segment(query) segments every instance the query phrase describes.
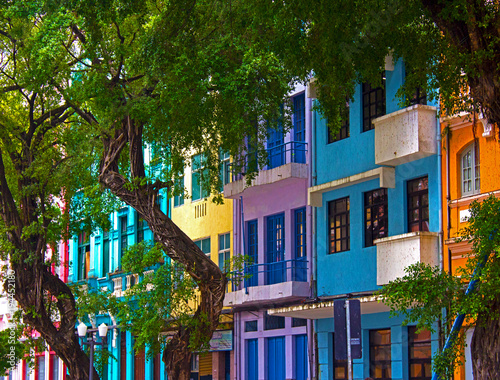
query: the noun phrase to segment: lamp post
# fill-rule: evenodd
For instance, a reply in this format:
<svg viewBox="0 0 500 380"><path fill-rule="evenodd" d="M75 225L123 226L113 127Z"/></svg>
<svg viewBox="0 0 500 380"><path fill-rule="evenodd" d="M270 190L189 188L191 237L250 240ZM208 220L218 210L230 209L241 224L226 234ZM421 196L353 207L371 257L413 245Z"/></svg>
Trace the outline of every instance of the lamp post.
<svg viewBox="0 0 500 380"><path fill-rule="evenodd" d="M93 380L93 373L94 369L93 366L93 362L94 346L99 345L104 347L107 343L107 336L108 326L104 323L100 324L98 328L99 335L102 339L101 343L94 339L94 334L92 333L90 338L85 341L84 339L87 334L87 327L82 321L77 328L78 332L78 336L82 339L82 345L90 345L90 361L89 376L89 380Z"/></svg>

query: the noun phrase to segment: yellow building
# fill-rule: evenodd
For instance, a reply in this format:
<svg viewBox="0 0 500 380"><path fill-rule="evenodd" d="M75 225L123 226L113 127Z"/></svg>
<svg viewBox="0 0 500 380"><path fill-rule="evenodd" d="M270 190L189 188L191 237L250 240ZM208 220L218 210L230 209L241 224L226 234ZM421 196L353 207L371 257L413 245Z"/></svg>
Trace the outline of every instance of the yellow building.
<svg viewBox="0 0 500 380"><path fill-rule="evenodd" d="M459 235L461 229L466 226L470 204L475 200L480 201L486 199L491 193L500 198L500 178L499 174L500 148L498 140L498 129L490 125L483 119L476 117L476 121L471 115L461 115L440 120L444 139L442 155L443 199L448 199L443 211L444 241L444 269L455 274L456 269L465 265L468 255L471 251L471 243L464 241L460 242L456 239ZM468 329L467 338L468 347L465 354L465 365L456 371L455 380L467 380L472 379L472 366L470 358L470 340L474 329Z"/></svg>
<svg viewBox="0 0 500 380"><path fill-rule="evenodd" d="M213 196L203 189L200 179L200 166L201 155L194 155L189 166L185 169L181 184L187 191L186 197L176 196L172 199L171 217L173 222L177 225L222 269L226 260L232 258L233 252L233 200L227 200L222 204L218 205L212 201ZM194 355L192 367L193 378L203 379L224 380L226 371L231 367L232 351L215 351L199 355ZM223 184L229 182L229 156L223 156L221 164L223 168L221 175ZM232 328L232 315L221 315L221 322L222 329ZM232 337L232 331L228 331L223 338Z"/></svg>

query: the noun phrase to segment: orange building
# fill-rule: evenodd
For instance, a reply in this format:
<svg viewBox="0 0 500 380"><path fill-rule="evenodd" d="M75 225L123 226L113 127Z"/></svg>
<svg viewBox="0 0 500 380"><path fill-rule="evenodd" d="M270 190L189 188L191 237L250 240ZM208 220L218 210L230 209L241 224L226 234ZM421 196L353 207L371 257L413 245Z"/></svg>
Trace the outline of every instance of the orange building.
<svg viewBox="0 0 500 380"><path fill-rule="evenodd" d="M441 119L441 127L443 135L442 166L443 199L448 200L443 205L444 248L443 252L444 266L445 270L455 273L457 268L465 265L472 244L468 242L462 242L456 241L461 229L465 227L469 215L469 206L475 200L480 201L486 199L491 193L500 198L500 177L499 173L500 149L498 128L488 124L486 120L467 114L463 114ZM472 379L472 368L469 348L467 347L465 355L465 365L456 371L455 380L467 380ZM473 329L469 329L467 333L467 341L470 345Z"/></svg>

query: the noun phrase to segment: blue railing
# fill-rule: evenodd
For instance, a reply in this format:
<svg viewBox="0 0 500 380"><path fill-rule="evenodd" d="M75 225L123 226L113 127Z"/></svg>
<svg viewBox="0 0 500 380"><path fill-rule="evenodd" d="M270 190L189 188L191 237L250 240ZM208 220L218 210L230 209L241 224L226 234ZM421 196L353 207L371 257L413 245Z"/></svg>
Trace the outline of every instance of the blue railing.
<svg viewBox="0 0 500 380"><path fill-rule="evenodd" d="M291 281L307 282L307 270L308 261L304 258L269 263L246 265L242 273L233 273L234 277L242 279L237 284L233 283L233 291L242 290L240 289L264 285L269 285Z"/></svg>
<svg viewBox="0 0 500 380"><path fill-rule="evenodd" d="M258 164L257 152L253 153L249 152L245 155L241 157L231 164L231 169L233 176L233 180L240 180L248 171L268 170L290 163L306 163L307 149L307 142L299 142L292 141L274 146L266 149L267 155L267 164L260 168Z"/></svg>

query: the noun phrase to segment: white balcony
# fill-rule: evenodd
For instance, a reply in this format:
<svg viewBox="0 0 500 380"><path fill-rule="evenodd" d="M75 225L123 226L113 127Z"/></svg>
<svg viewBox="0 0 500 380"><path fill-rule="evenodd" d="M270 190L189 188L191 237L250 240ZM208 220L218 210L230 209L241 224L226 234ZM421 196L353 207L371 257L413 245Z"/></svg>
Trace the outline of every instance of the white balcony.
<svg viewBox="0 0 500 380"><path fill-rule="evenodd" d="M437 110L435 107L423 105L414 105L381 117L374 120L373 123L375 127L375 164L382 165L394 166L420 159L437 153Z"/></svg>
<svg viewBox="0 0 500 380"><path fill-rule="evenodd" d="M260 190L259 186L264 186L279 182L284 186L292 186L298 180L305 183L308 177L307 150L307 143L300 141L298 142L290 141L274 147L267 149L268 163L263 167L259 167L256 176L248 186L245 172L253 170L257 167L256 156L250 154L240 158L242 166L242 173L233 172L233 181L224 186L224 194L225 198L234 199L241 195L244 191L246 195L259 195Z"/></svg>
<svg viewBox="0 0 500 380"><path fill-rule="evenodd" d="M235 284L232 292L226 293L223 306L230 307L244 306L258 304L279 304L304 299L310 296L310 286L307 280L307 266L308 262L305 260L296 259L272 263L248 265L241 274L247 276L240 283Z"/></svg>
<svg viewBox="0 0 500 380"><path fill-rule="evenodd" d="M269 285L265 285L250 287L249 288L226 293L223 306L228 307L243 306L259 304L277 304L295 301L302 300L310 296L310 287L309 283L305 282L291 281Z"/></svg>
<svg viewBox="0 0 500 380"><path fill-rule="evenodd" d="M377 285L384 285L392 281L405 275L404 269L410 265L420 262L432 265L438 265L438 244L439 234L434 232L412 232L404 234L375 240L377 248Z"/></svg>

